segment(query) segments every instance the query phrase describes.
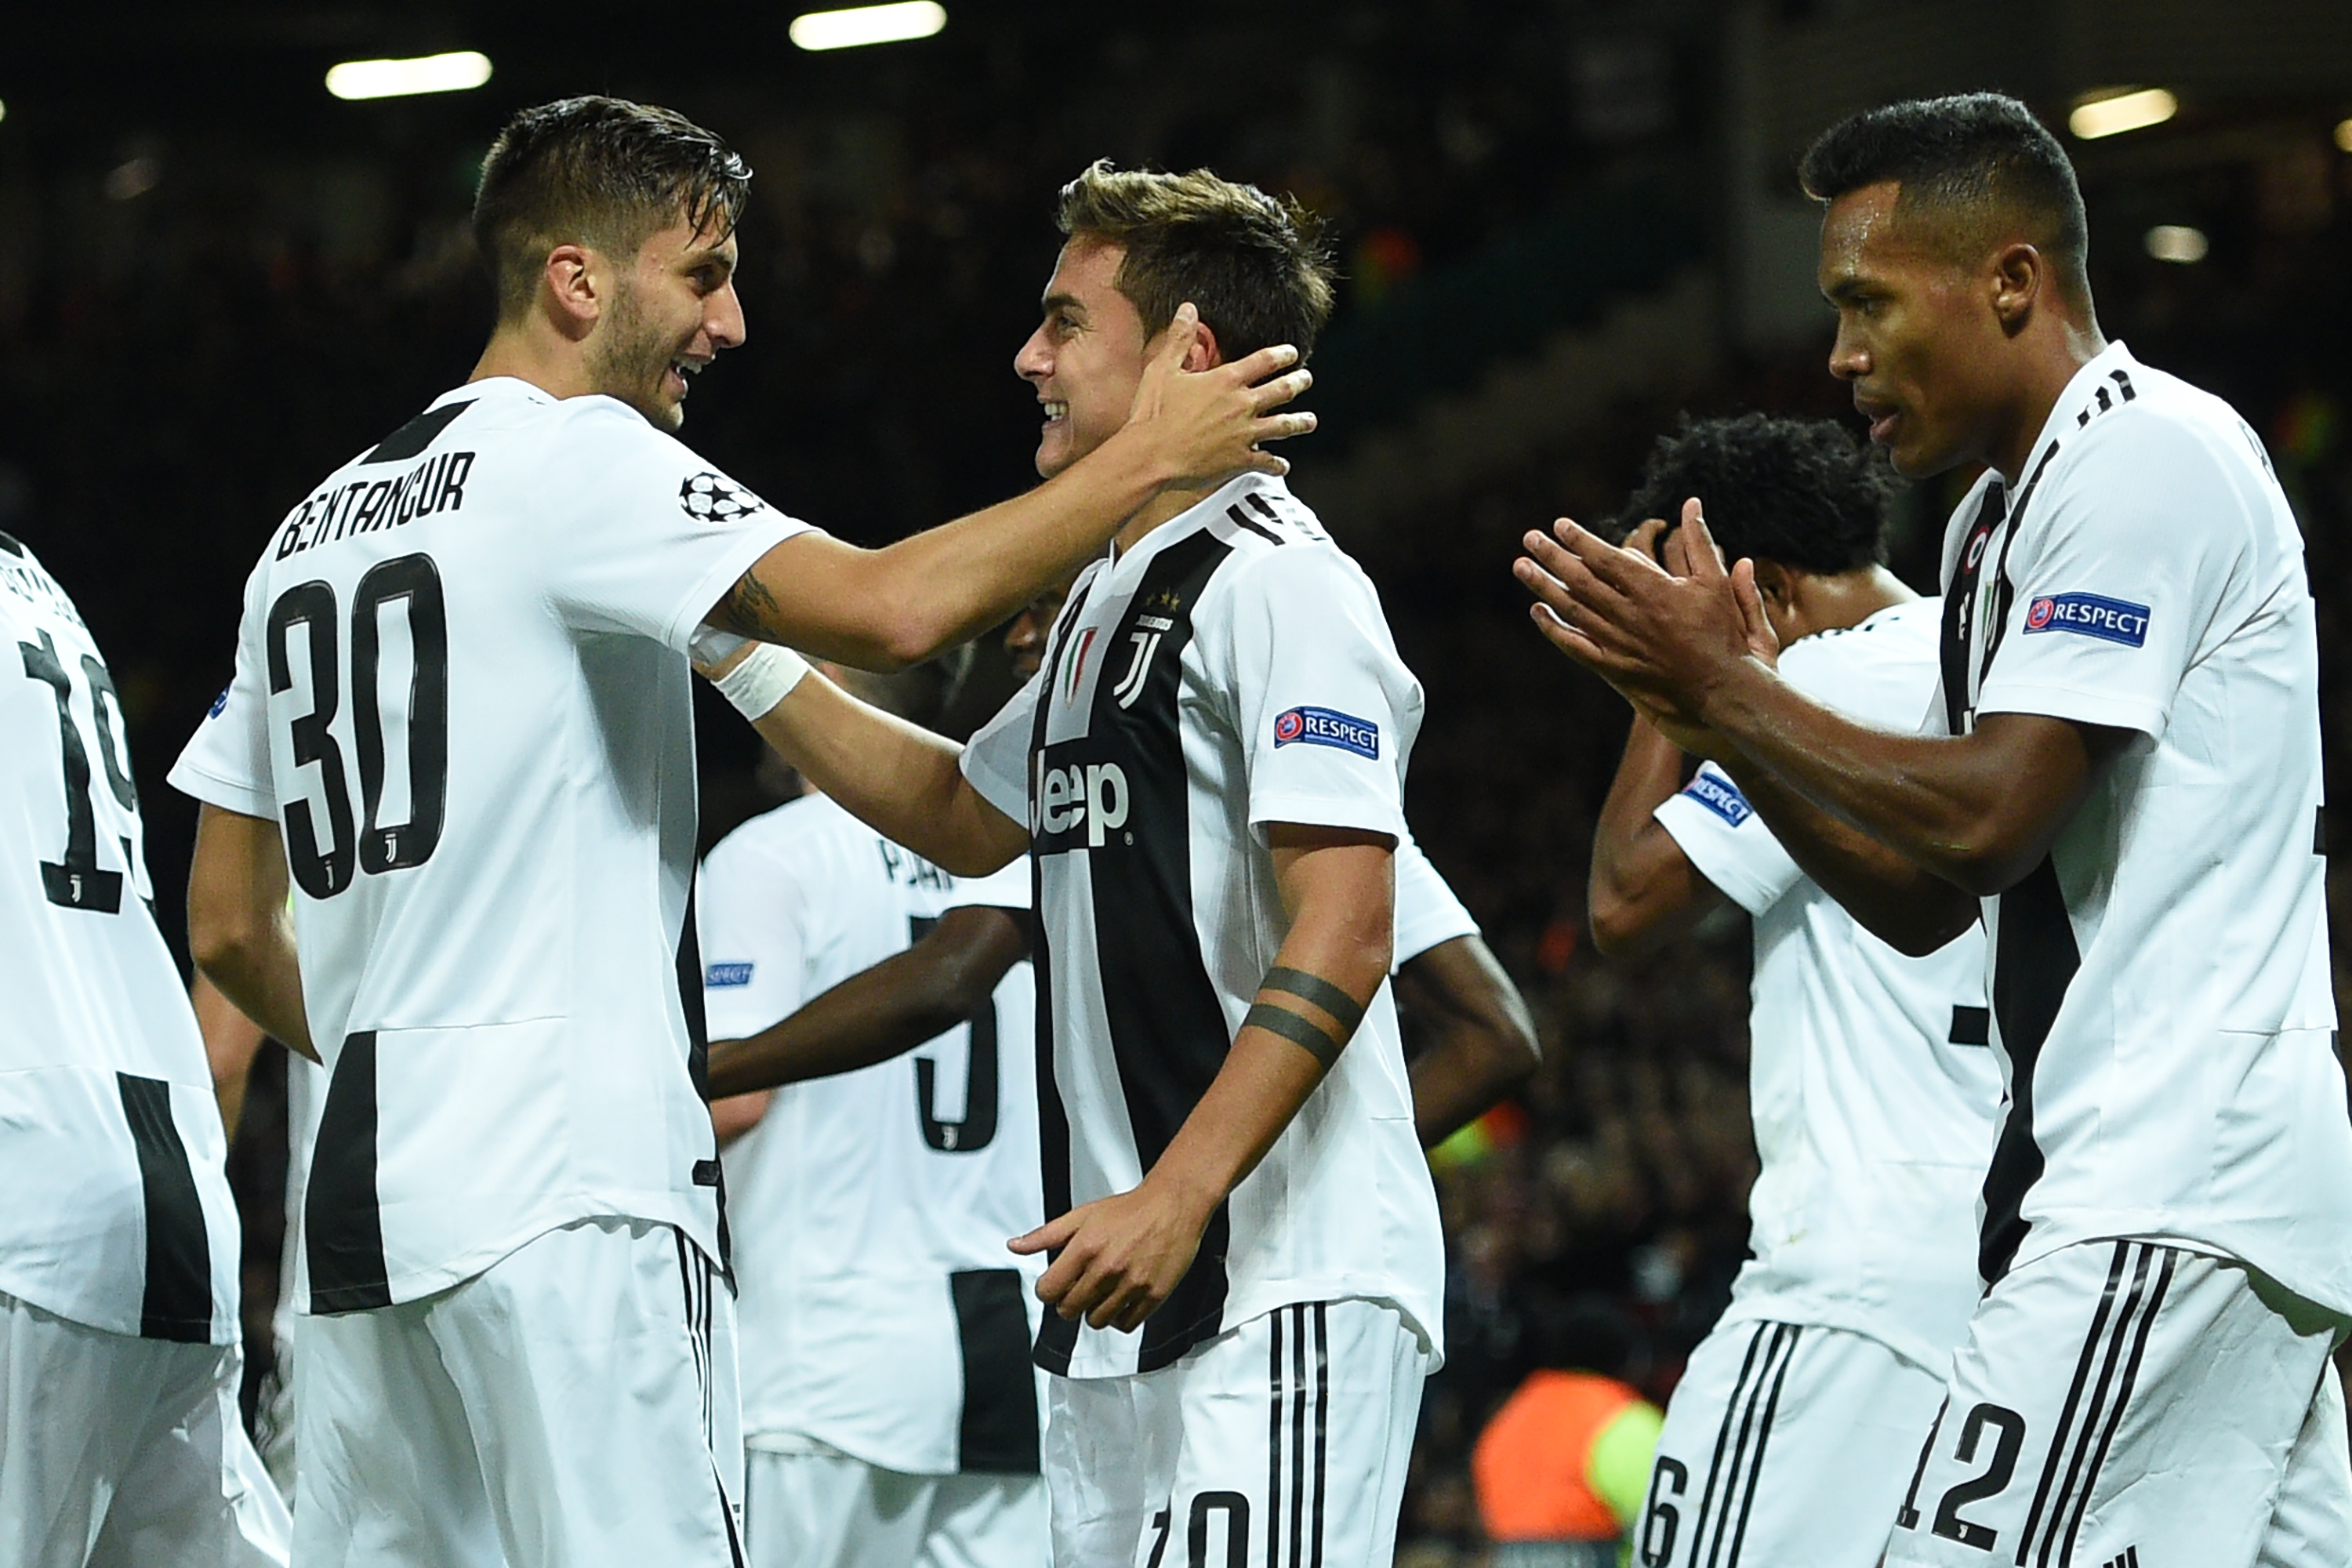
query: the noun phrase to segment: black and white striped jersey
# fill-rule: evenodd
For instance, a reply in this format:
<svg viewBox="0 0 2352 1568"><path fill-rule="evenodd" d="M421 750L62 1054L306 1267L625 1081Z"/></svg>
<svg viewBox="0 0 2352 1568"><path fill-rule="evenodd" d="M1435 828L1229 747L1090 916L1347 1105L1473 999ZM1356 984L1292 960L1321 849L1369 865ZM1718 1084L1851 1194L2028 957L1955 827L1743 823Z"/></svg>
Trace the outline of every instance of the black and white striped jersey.
<svg viewBox="0 0 2352 1568"><path fill-rule="evenodd" d="M963 769L988 800L1031 826L1037 876L1041 1129L1046 1215L1137 1186L1213 1079L1286 931L1265 834L1268 823L1332 825L1403 837L1402 783L1423 706L1418 684L1398 658L1371 584L1276 479L1243 477L1080 578L1056 626L1044 669L965 749ZM1358 1298L1393 1302L1433 1346L1439 1335L1444 1259L1433 1188L1416 1138L1393 1006L1383 987L1350 1045L1268 1154L1213 1216L1191 1272L1139 1334L1095 1331L1049 1315L1036 1350L1041 1365L1076 1376L1118 1375L1160 1367L1223 1329L1296 1301Z"/></svg>
<svg viewBox="0 0 2352 1568"><path fill-rule="evenodd" d="M612 397L558 398L517 379L467 384L333 474L271 533L248 580L232 685L172 772L173 784L215 806L278 822L287 851L307 1015L330 1073L305 1201L301 1279L308 1311L341 1312L411 1300L472 1277L542 1232L610 1215L677 1225L714 1257L720 1251L717 1151L698 1088L701 988L688 912L697 822L688 641L700 620L768 548L803 531Z"/></svg>
<svg viewBox="0 0 2352 1568"><path fill-rule="evenodd" d="M0 1292L75 1322L115 1333L199 1343L229 1344L237 1332L238 1223L224 1173L225 1141L204 1047L181 975L153 921L140 816L119 700L104 659L68 595L24 545L0 534Z"/></svg>
<svg viewBox="0 0 2352 1568"><path fill-rule="evenodd" d="M1987 1279L2068 1243L2125 1236L2168 1239L2241 1258L2310 1300L2352 1311L2352 1130L2336 1053L2326 901L2315 616L2296 521L2255 433L2222 401L2137 361L2117 342L2081 367L2052 411L2013 497L1997 472L1981 479L1954 514L1945 549L1946 606L1937 726L1962 734L1993 713L2037 714L2136 732L2032 873L1986 904L1993 1037L2009 1064L2009 1102L1985 1186L1980 1265Z"/></svg>

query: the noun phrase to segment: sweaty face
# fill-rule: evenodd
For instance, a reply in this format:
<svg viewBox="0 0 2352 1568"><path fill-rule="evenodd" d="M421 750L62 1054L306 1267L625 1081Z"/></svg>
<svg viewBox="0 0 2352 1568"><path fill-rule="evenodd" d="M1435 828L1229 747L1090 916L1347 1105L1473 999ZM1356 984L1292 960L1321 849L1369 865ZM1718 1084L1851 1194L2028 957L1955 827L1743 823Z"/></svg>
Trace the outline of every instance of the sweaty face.
<svg viewBox="0 0 2352 1568"><path fill-rule="evenodd" d="M1896 212L1897 184L1889 182L1855 190L1830 204L1822 226L1819 287L1838 311L1838 332L1829 364L1832 374L1852 384L1854 405L1870 422L1870 439L1885 447L1898 473L1916 478L1991 456L1987 386L2003 360L2004 335L1991 307L1989 276L1960 261L1916 216Z"/></svg>
<svg viewBox="0 0 2352 1568"><path fill-rule="evenodd" d="M1145 362L1148 334L1138 310L1113 284L1125 249L1115 244L1075 238L1064 247L1043 300L1043 321L1016 355L1015 371L1034 388L1045 416L1035 457L1036 471L1048 479L1092 450L1126 423Z"/></svg>
<svg viewBox="0 0 2352 1568"><path fill-rule="evenodd" d="M614 274L611 297L588 342L588 367L597 391L629 404L658 428L674 432L682 427L689 381L722 350L739 346L746 337L743 312L732 282L738 250L733 235L714 245L708 232L696 233L682 221L647 239L630 267Z"/></svg>

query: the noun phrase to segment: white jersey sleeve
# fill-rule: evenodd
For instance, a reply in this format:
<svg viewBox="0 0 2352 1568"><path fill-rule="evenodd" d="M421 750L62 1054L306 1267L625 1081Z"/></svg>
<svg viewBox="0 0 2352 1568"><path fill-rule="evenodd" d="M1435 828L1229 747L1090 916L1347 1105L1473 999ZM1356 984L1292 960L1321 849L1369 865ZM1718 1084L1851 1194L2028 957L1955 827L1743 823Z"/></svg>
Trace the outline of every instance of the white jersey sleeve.
<svg viewBox="0 0 2352 1568"><path fill-rule="evenodd" d="M609 397L572 398L549 435L583 458L571 468L571 494L533 515L548 526L548 593L564 622L584 631L634 633L685 651L695 629L738 579L772 547L813 527L782 514L688 447Z"/></svg>
<svg viewBox="0 0 2352 1568"><path fill-rule="evenodd" d="M1394 931L1391 968L1398 968L1444 942L1480 932L1477 924L1409 833L1400 842L1394 854Z"/></svg>
<svg viewBox="0 0 2352 1568"><path fill-rule="evenodd" d="M2225 460L2204 441L2180 439L2173 429L2154 421L2096 420L2075 437L2073 459L2053 475L2049 490L2031 499L2034 521L2017 539L2012 558L1980 574L1986 595L2013 584L1998 650L1975 702L1976 710L2032 713L2161 735L2170 719L2173 701L2188 668L2253 616L2282 583L2255 581L2252 546L2243 531L2211 526L2215 517L2239 517L2268 503L2248 485L2268 470L2250 431L2242 434L2256 461Z"/></svg>
<svg viewBox="0 0 2352 1568"><path fill-rule="evenodd" d="M1731 779L1712 762L1702 764L1685 787L1658 805L1654 816L1701 876L1751 916L1762 914L1801 881L1803 875Z"/></svg>
<svg viewBox="0 0 2352 1568"><path fill-rule="evenodd" d="M717 1040L746 1038L793 1014L810 998L806 979L823 896L793 862L769 855L750 836L735 835L715 846L704 861L698 887L698 932L705 963L705 1010L709 1037Z"/></svg>
<svg viewBox="0 0 2352 1568"><path fill-rule="evenodd" d="M263 571L257 567L248 578L232 679L212 705L167 776L171 785L198 801L251 817L277 820L280 813L271 780L262 629L266 622L255 601L263 591Z"/></svg>
<svg viewBox="0 0 2352 1568"><path fill-rule="evenodd" d="M1423 695L1418 682L1398 656L1370 581L1336 550L1289 548L1265 552L1236 576L1227 619L1233 715L1246 762L1248 821L1258 828L1278 822L1360 829L1406 838L1402 795L1405 764L1422 719Z"/></svg>
<svg viewBox="0 0 2352 1568"><path fill-rule="evenodd" d="M959 764L965 777L990 805L1024 826L1031 823L1028 780L1030 754L1037 705L1047 682L1043 674L1028 681L1001 710L967 741Z"/></svg>

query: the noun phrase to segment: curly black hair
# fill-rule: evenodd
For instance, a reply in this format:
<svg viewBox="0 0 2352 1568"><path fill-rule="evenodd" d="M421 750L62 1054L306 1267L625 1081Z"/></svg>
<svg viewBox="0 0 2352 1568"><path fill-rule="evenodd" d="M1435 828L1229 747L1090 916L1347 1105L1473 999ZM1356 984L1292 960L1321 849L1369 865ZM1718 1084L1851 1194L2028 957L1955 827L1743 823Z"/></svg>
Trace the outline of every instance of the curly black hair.
<svg viewBox="0 0 2352 1568"><path fill-rule="evenodd" d="M1885 529L1894 479L1884 459L1835 420L1779 417L1752 413L1733 417L1693 420L1685 414L1676 434L1660 437L1645 465L1643 478L1614 524L1620 540L1645 520L1658 517L1676 525L1684 500L1695 496L1702 501L1707 528L1728 561L1750 557L1815 574L1837 574L1885 562Z"/></svg>

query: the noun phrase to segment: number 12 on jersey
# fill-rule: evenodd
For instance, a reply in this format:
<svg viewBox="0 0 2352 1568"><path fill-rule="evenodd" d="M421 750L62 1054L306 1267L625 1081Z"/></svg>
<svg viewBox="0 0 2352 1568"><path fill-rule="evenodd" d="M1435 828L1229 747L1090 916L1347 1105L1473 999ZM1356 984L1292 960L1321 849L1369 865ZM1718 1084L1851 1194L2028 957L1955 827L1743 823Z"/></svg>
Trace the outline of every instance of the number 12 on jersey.
<svg viewBox="0 0 2352 1568"><path fill-rule="evenodd" d="M295 649L299 647L307 679L309 710L290 713L287 735L295 771L313 770L325 833L308 797L285 802L282 820L290 871L300 889L313 900L330 899L352 885L355 868L373 875L425 863L437 845L444 820L447 782L448 651L446 605L438 571L429 555L416 553L378 563L361 578L350 608L349 685L359 799L351 796L351 769L332 729L344 689L341 611L333 585L317 579L285 590L271 605L267 623L267 658L273 727L278 721L278 699L295 694ZM383 661L387 608L404 610L408 660L405 704L387 715ZM383 822L388 736L400 740L405 752L406 820Z"/></svg>

